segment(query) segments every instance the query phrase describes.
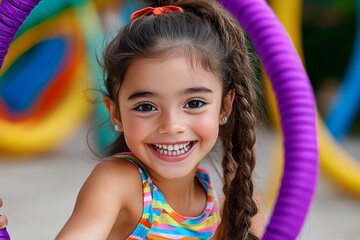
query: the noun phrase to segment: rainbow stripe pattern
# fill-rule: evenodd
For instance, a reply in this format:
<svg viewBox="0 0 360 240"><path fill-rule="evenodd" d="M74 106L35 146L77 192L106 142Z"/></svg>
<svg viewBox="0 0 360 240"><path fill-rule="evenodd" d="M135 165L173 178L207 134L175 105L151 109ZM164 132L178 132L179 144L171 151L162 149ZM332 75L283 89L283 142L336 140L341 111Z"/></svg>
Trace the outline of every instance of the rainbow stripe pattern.
<svg viewBox="0 0 360 240"><path fill-rule="evenodd" d="M166 201L163 195L157 187L153 184L149 175L146 170L145 166L133 155L129 153L121 153L116 155L116 157L122 158L130 161L135 164L138 168L141 176L143 187L144 204L142 217L134 231L127 239L131 240L150 239L154 240L177 239L189 240L194 239L210 239L214 234L220 222L219 201L214 190L212 189L208 172L198 167L196 175L199 180L202 184L207 193L207 201L205 209L200 216L192 217L183 216L174 211Z"/></svg>

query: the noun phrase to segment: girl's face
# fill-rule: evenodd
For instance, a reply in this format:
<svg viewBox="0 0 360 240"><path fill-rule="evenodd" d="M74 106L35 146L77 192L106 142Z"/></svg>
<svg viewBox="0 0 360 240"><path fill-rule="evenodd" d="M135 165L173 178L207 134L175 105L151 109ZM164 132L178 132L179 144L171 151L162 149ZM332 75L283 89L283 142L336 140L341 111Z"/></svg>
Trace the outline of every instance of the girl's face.
<svg viewBox="0 0 360 240"><path fill-rule="evenodd" d="M115 122L120 125L125 137L126 142L129 148L143 163L153 177L167 179L175 179L185 177L189 174L194 172L199 162L207 155L214 145L218 135L220 120L223 115L221 111L222 93L221 84L214 74L205 70L198 64L191 64L185 57L167 59L138 60L131 64L120 89L118 103L120 114Z"/></svg>

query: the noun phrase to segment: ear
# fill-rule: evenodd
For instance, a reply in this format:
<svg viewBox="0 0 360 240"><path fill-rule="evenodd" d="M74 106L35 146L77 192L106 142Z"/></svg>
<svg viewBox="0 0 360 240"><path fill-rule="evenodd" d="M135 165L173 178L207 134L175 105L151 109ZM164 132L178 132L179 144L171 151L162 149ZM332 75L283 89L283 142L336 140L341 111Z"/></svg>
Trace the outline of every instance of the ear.
<svg viewBox="0 0 360 240"><path fill-rule="evenodd" d="M219 117L220 122L223 122L223 117L229 117L230 113L231 114L233 102L235 97L235 90L233 89L231 89L227 94L224 99L223 103L222 110Z"/></svg>
<svg viewBox="0 0 360 240"><path fill-rule="evenodd" d="M118 125L120 131L123 131L122 123L120 113L116 103L107 95L106 94L103 98L103 102L105 106L108 111L112 121L114 125Z"/></svg>

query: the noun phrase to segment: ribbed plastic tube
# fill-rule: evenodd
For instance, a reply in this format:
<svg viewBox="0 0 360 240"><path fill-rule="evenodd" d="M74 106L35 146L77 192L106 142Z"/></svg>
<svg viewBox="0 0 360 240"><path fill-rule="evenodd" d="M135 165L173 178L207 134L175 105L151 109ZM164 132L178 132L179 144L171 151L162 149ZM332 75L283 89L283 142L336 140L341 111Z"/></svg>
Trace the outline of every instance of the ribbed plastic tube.
<svg viewBox="0 0 360 240"><path fill-rule="evenodd" d="M0 4L0 69L2 65L5 57L8 51L9 47L21 25L30 13L34 7L38 4L40 0L2 0Z"/></svg>
<svg viewBox="0 0 360 240"><path fill-rule="evenodd" d="M314 95L310 82L302 64L285 30L271 9L264 0L220 0L220 3L234 15L248 35L261 60L266 71L270 78L278 103L284 140L285 157L284 170L280 190L270 219L263 237L266 240L287 240L296 239L303 225L311 204L316 186L318 167L318 151L316 127L316 113Z"/></svg>
<svg viewBox="0 0 360 240"><path fill-rule="evenodd" d="M0 69L1 69L4 59L8 51L9 47L15 36L19 28L35 6L39 3L40 0L2 0L0 3ZM0 229L0 240L11 239L5 227L4 229Z"/></svg>

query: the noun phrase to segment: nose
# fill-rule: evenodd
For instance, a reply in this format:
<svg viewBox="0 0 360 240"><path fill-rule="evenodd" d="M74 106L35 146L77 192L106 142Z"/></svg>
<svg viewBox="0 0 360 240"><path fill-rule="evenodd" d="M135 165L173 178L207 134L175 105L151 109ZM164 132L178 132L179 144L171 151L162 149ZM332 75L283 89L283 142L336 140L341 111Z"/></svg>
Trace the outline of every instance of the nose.
<svg viewBox="0 0 360 240"><path fill-rule="evenodd" d="M158 133L160 134L173 135L181 133L185 131L186 127L182 114L177 112L178 111L173 111L169 112L165 112L160 115L159 123L158 128Z"/></svg>

